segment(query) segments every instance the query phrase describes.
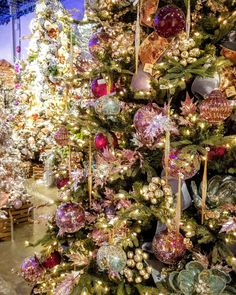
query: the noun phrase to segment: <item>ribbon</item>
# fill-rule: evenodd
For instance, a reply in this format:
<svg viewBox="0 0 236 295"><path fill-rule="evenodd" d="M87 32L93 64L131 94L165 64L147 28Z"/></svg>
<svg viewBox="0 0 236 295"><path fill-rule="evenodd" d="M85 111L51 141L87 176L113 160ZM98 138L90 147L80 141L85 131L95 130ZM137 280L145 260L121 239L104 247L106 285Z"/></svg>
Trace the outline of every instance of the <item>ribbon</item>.
<svg viewBox="0 0 236 295"><path fill-rule="evenodd" d="M191 20L191 0L187 0L187 9L186 24L186 30L187 38L188 40L190 36Z"/></svg>
<svg viewBox="0 0 236 295"><path fill-rule="evenodd" d="M165 149L164 154L165 170L165 175L166 181L168 184L168 168L169 162L170 146L170 131L168 130L166 131L165 142ZM167 112L168 120L170 117L170 110L171 98L168 102L168 107Z"/></svg>
<svg viewBox="0 0 236 295"><path fill-rule="evenodd" d="M207 171L208 157L208 153L210 150L207 146L206 151L204 166L204 169L202 183L202 207L201 218L201 222L203 225L205 213L206 208L206 204L207 188Z"/></svg>
<svg viewBox="0 0 236 295"><path fill-rule="evenodd" d="M178 191L177 195L176 212L176 234L178 237L180 229L181 213L181 198L182 182L183 174L181 173L179 173L178 178Z"/></svg>
<svg viewBox="0 0 236 295"><path fill-rule="evenodd" d="M139 56L140 39L140 5L138 0L137 3L137 18L136 22L135 39L135 72L137 75L138 70Z"/></svg>
<svg viewBox="0 0 236 295"><path fill-rule="evenodd" d="M88 185L89 201L89 206L91 209L92 205L92 149L91 138L89 141L89 155L88 172Z"/></svg>

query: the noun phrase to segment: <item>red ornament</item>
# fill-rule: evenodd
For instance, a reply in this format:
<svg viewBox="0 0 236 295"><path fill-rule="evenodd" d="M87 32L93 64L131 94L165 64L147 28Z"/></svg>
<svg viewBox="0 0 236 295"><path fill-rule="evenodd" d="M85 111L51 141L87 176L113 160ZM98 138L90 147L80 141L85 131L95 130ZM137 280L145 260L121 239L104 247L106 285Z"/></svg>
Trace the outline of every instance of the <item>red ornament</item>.
<svg viewBox="0 0 236 295"><path fill-rule="evenodd" d="M57 251L55 251L49 255L43 262L42 264L45 268L49 269L55 267L55 266L60 264L61 262L61 256L59 252Z"/></svg>
<svg viewBox="0 0 236 295"><path fill-rule="evenodd" d="M65 126L62 125L55 133L54 138L57 144L62 146L67 145L68 145L69 141L69 133Z"/></svg>
<svg viewBox="0 0 236 295"><path fill-rule="evenodd" d="M208 160L213 160L215 158L219 157L223 157L226 151L226 148L222 147L213 147L213 149L212 147L208 153Z"/></svg>
<svg viewBox="0 0 236 295"><path fill-rule="evenodd" d="M210 123L219 123L223 121L230 116L232 111L232 107L230 103L227 99L224 93L219 90L213 90L205 100L201 103L199 107L200 109L200 113L201 117L208 121Z"/></svg>
<svg viewBox="0 0 236 295"><path fill-rule="evenodd" d="M69 183L69 178L60 178L62 179L57 179L56 184L57 188L60 189L66 185L67 185L68 181Z"/></svg>
<svg viewBox="0 0 236 295"><path fill-rule="evenodd" d="M186 247L184 243L184 237L180 234L177 235L175 231L171 232L165 231L161 233L156 235L155 236L152 243L152 247L154 254L158 260L166 264L175 264L185 255L186 251Z"/></svg>
<svg viewBox="0 0 236 295"><path fill-rule="evenodd" d="M113 139L112 143L114 148L118 148L119 146L118 140L116 135L114 134L116 133L110 132L112 136Z"/></svg>
<svg viewBox="0 0 236 295"><path fill-rule="evenodd" d="M101 150L102 150L108 147L109 143L107 136L106 136L102 133L98 133L95 138L95 145L96 149Z"/></svg>
<svg viewBox="0 0 236 295"><path fill-rule="evenodd" d="M174 37L183 30L185 29L186 22L185 20L185 16L182 10L176 6L172 5L168 5L159 9L156 14L154 18L154 27L158 34L162 37L167 38Z"/></svg>
<svg viewBox="0 0 236 295"><path fill-rule="evenodd" d="M97 98L108 95L110 93L116 92L115 91L115 86L113 83L109 92L108 86L105 80L103 79L97 78L92 82L91 87L91 89L94 96Z"/></svg>

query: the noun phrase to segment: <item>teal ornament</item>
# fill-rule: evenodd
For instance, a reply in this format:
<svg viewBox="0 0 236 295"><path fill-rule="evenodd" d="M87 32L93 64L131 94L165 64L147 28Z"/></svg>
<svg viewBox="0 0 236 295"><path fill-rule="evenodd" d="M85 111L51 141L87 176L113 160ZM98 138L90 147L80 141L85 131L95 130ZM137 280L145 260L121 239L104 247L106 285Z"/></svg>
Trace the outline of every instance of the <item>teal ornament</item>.
<svg viewBox="0 0 236 295"><path fill-rule="evenodd" d="M95 106L95 110L97 113L97 114L112 118L120 113L121 108L119 100L116 96L112 95L107 95L97 100L97 102Z"/></svg>
<svg viewBox="0 0 236 295"><path fill-rule="evenodd" d="M127 259L126 254L122 248L118 246L110 245L104 245L99 248L99 249L97 253L97 263L101 271L107 270L119 273L123 271L126 265Z"/></svg>

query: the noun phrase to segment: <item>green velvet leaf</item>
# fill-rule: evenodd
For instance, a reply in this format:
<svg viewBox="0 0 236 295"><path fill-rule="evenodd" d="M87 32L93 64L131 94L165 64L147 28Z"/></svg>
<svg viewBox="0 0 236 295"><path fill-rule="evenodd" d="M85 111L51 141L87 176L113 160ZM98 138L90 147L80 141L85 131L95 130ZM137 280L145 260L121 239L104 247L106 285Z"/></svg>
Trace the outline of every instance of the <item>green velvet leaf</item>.
<svg viewBox="0 0 236 295"><path fill-rule="evenodd" d="M170 285L173 290L178 291L179 291L178 283L177 279L179 272L175 271L171 272L173 273L170 273L168 280Z"/></svg>
<svg viewBox="0 0 236 295"><path fill-rule="evenodd" d="M188 270L183 270L179 273L178 278L178 284L180 289L184 295L191 295L193 292L194 291L195 279L194 273L193 273Z"/></svg>
<svg viewBox="0 0 236 295"><path fill-rule="evenodd" d="M202 264L196 261L192 261L188 263L187 263L185 267L187 271L188 269L192 274L193 272L194 276L198 275L200 272L204 270L204 268Z"/></svg>
<svg viewBox="0 0 236 295"><path fill-rule="evenodd" d="M213 269L212 272L213 275L221 277L227 284L231 282L231 278L230 275L229 275L226 273L222 271L217 269Z"/></svg>
<svg viewBox="0 0 236 295"><path fill-rule="evenodd" d="M212 292L212 294L221 294L221 292L225 289L226 285L226 284L225 280L218 276L211 275L208 282L210 288Z"/></svg>

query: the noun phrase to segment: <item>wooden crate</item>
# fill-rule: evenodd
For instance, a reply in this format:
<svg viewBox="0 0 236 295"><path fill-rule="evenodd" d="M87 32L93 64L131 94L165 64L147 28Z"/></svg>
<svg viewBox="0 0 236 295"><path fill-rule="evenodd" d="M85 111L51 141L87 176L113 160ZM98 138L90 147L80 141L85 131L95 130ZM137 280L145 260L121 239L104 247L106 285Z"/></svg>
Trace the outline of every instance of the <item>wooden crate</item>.
<svg viewBox="0 0 236 295"><path fill-rule="evenodd" d="M33 168L33 178L37 180L38 179L42 179L43 177L44 172L44 168L43 165L34 165Z"/></svg>
<svg viewBox="0 0 236 295"><path fill-rule="evenodd" d="M9 218L5 219L0 219L0 241L6 241L11 240L11 219Z"/></svg>
<svg viewBox="0 0 236 295"><path fill-rule="evenodd" d="M21 224L28 223L30 218L32 218L33 212L33 210L30 210L29 212L29 208L31 208L33 206L32 203L28 202L24 204L23 204L21 208L20 209L8 208L5 210L8 212L9 216L12 216L14 225L15 224Z"/></svg>

